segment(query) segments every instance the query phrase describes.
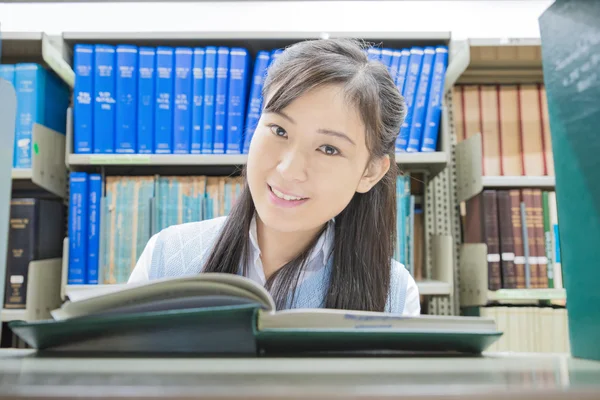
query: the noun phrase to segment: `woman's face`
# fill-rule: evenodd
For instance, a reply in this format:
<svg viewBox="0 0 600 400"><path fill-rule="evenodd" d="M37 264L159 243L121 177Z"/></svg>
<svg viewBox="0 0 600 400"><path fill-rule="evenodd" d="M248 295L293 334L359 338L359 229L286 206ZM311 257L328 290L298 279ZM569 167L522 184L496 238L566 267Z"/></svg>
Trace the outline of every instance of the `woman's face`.
<svg viewBox="0 0 600 400"><path fill-rule="evenodd" d="M279 113L263 112L251 142L247 164L247 178L252 197L259 217L266 226L281 232L306 231L317 229L343 211L357 191L366 192L385 174L390 163L387 158L369 164L369 152L366 145L364 125L356 109L344 99L344 93L341 86L327 85L308 92L291 103Z"/></svg>

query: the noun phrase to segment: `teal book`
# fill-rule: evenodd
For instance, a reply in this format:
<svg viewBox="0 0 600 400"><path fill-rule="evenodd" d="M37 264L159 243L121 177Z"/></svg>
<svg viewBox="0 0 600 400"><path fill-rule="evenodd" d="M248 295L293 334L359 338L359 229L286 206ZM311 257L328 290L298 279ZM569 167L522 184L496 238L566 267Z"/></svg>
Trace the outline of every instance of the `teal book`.
<svg viewBox="0 0 600 400"><path fill-rule="evenodd" d="M600 293L598 286L600 271L597 264L600 256L600 178L598 171L600 164L600 137L597 130L600 120L600 11L600 2L583 0L557 0L539 18L541 37L544 80L547 95L556 180L556 194L564 285L566 290L571 353L575 357L600 360L600 347L597 342L600 335Z"/></svg>
<svg viewBox="0 0 600 400"><path fill-rule="evenodd" d="M61 307L51 312L52 319L33 322L13 321L8 324L14 333L33 348L56 354L157 354L175 356L184 354L204 356L227 355L255 356L295 355L367 352L450 354L478 355L501 336L493 319L461 316L405 316L388 313L313 308L277 310L272 297L266 289L247 278L232 274L206 273L185 277L160 279L119 289L82 292L79 298L71 296Z"/></svg>

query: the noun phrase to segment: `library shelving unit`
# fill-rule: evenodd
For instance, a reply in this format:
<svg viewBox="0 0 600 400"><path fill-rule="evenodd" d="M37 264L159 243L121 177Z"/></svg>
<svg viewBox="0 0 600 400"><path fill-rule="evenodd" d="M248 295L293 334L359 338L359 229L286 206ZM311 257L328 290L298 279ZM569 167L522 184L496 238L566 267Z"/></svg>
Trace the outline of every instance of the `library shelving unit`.
<svg viewBox="0 0 600 400"><path fill-rule="evenodd" d="M455 82L461 84L512 84L543 83L543 77L541 53L541 43L539 39L471 39L466 41L454 42L453 53L456 63L452 66L458 69L450 72L457 77ZM540 302L549 302L563 306L567 297L564 289L502 289L495 291L488 290L487 246L482 243L460 244L459 253L459 264L457 281L460 287L460 307L476 307L485 306L491 303L506 304L536 304ZM482 141L481 132L462 141L456 145L456 187L457 201L455 207L478 194L485 189L516 188L536 188L553 190L555 183L554 176L482 176Z"/></svg>
<svg viewBox="0 0 600 400"><path fill-rule="evenodd" d="M424 280L419 282L420 293L428 297L428 313L454 315L458 310L457 286L454 278L457 265L457 248L456 233L459 228L451 222L455 217L452 205L454 201L451 177L453 173L449 111L451 98L446 95L441 124L438 151L429 153L406 153L396 154L396 162L402 171L421 173L424 179L425 193L423 197L424 213L424 263L423 270ZM284 47L301 40L340 37L360 38L375 43L384 43L386 47L395 48L443 44L450 45L450 33L445 32L255 32L232 31L228 32L124 32L64 32L62 38L70 54L75 44L127 44L153 46L238 46L247 48L252 58L258 51ZM205 175L226 174L238 171L245 163L246 155L163 155L73 154L72 114L69 110L65 160L69 170L76 171L98 172L104 175L125 174L201 174ZM117 287L112 285L66 285L68 264L64 261L61 292L63 297L85 295L82 291L92 288L96 290L111 290ZM450 56L449 65L453 62Z"/></svg>
<svg viewBox="0 0 600 400"><path fill-rule="evenodd" d="M34 124L32 132L32 167L28 169L12 168L14 135L16 118L16 99L14 89L7 82L0 80L0 138L2 142L0 160L3 166L0 170L0 223L3 240L0 240L0 267L0 293L3 306L4 300L8 225L11 193L16 193L44 197L65 199L67 194L67 170L64 162L65 148L65 135L38 124ZM0 322L5 322L17 319L32 321L51 317L49 311L61 305L60 284L62 258L32 261L28 266L26 309L8 309L0 308ZM72 88L74 81L74 74L67 61L68 55L62 46L60 37L51 37L42 33L24 33L2 32L2 63L36 62L50 68Z"/></svg>

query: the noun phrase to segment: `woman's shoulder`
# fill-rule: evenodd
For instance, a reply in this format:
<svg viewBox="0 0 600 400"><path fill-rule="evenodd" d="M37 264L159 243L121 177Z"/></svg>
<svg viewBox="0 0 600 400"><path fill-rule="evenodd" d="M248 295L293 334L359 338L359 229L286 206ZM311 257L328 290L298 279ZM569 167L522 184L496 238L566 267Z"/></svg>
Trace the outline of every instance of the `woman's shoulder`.
<svg viewBox="0 0 600 400"><path fill-rule="evenodd" d="M410 315L416 315L420 314L420 303L418 287L413 277L403 264L392 258L391 263L390 285L391 305L392 311Z"/></svg>

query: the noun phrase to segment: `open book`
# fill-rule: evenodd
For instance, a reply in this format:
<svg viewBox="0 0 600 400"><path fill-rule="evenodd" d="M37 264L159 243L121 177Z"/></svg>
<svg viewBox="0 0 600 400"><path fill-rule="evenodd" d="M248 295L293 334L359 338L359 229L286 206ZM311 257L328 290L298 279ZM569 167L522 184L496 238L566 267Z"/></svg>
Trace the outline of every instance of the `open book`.
<svg viewBox="0 0 600 400"><path fill-rule="evenodd" d="M347 350L377 350L481 352L501 335L492 319L473 317L443 316L422 316L410 317L387 313L326 309L301 309L277 310L270 294L266 289L247 278L230 274L207 273L179 278L165 278L144 283L121 286L112 290L103 288L94 293L93 287L85 296L71 298L59 308L51 312L53 320L29 323L19 322L10 325L14 332L35 348L77 349L146 352L160 348L193 353L248 353ZM193 336L188 348L183 344Z"/></svg>

